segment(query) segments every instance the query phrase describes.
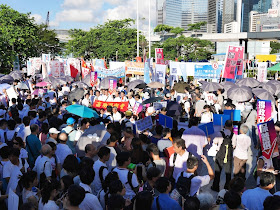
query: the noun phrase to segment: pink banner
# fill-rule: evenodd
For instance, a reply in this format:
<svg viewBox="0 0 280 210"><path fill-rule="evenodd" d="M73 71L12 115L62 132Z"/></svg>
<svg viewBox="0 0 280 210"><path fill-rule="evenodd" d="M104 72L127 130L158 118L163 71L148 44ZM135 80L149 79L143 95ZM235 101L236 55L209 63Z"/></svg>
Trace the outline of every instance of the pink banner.
<svg viewBox="0 0 280 210"><path fill-rule="evenodd" d="M96 85L97 85L98 82L97 77L97 72L95 72L91 71L90 76L90 83L92 87Z"/></svg>
<svg viewBox="0 0 280 210"><path fill-rule="evenodd" d="M109 79L109 92L111 95L116 92L117 85L117 81L114 79Z"/></svg>
<svg viewBox="0 0 280 210"><path fill-rule="evenodd" d="M242 75L243 73L243 65L244 51L244 47L239 47L229 46L228 49L226 58L225 63L223 74L223 78L230 79L235 79L236 67L237 69L237 75Z"/></svg>
<svg viewBox="0 0 280 210"><path fill-rule="evenodd" d="M164 64L164 59L163 48L156 48L155 51L156 64Z"/></svg>
<svg viewBox="0 0 280 210"><path fill-rule="evenodd" d="M263 123L271 120L271 112L272 114L271 106L272 108L271 104L271 101L267 100L258 100L257 105L257 123Z"/></svg>
<svg viewBox="0 0 280 210"><path fill-rule="evenodd" d="M259 137L261 145L262 150L262 154L265 158L270 159L277 143L277 136L273 121L269 121L267 122L258 124L258 129Z"/></svg>
<svg viewBox="0 0 280 210"><path fill-rule="evenodd" d="M133 108L133 113L134 115L138 115L143 109L143 105L140 103L136 102Z"/></svg>

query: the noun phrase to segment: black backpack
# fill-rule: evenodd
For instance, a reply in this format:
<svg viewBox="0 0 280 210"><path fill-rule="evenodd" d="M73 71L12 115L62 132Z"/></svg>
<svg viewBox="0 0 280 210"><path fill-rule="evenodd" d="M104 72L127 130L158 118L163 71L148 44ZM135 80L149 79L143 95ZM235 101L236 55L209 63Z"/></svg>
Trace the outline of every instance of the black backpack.
<svg viewBox="0 0 280 210"><path fill-rule="evenodd" d="M194 179L194 175L192 175L189 177L188 178L183 176L184 172L181 172L181 174L177 181L176 186L176 188L178 192L182 197L186 198L186 197L190 196L191 181L193 177Z"/></svg>
<svg viewBox="0 0 280 210"><path fill-rule="evenodd" d="M108 168L104 166L101 166L99 170L99 176L102 186L104 181L103 174L103 170L106 168L108 171Z"/></svg>
<svg viewBox="0 0 280 210"><path fill-rule="evenodd" d="M227 160L230 161L232 160L233 147L232 144L232 138L234 134L232 131L230 135L225 135L225 134L222 130L221 133L223 138L223 142L220 147L220 149L217 153L216 158L221 161L223 161L225 158L226 153L227 155Z"/></svg>

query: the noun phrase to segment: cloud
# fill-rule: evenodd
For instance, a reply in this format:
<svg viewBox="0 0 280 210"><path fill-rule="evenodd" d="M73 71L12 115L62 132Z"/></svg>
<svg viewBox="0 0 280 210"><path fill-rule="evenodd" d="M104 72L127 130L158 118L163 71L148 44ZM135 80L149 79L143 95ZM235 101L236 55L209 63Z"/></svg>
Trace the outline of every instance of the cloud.
<svg viewBox="0 0 280 210"><path fill-rule="evenodd" d="M30 17L33 17L35 22L35 23L40 24L42 24L44 21L41 15L37 14L31 14Z"/></svg>
<svg viewBox="0 0 280 210"><path fill-rule="evenodd" d="M103 5L103 1L97 0L65 0L63 4L62 5L63 8L70 9L77 8L81 9L83 8L97 10L101 9Z"/></svg>
<svg viewBox="0 0 280 210"><path fill-rule="evenodd" d="M71 21L74 22L92 22L94 19L93 11L91 10L83 10L75 9L71 9L69 10L64 10L61 12L57 13L56 17L56 21L61 22Z"/></svg>

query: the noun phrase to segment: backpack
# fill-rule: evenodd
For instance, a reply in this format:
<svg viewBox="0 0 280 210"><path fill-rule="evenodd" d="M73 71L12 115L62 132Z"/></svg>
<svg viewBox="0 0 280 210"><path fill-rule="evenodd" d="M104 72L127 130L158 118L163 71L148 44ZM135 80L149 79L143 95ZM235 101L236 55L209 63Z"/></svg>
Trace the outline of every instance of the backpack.
<svg viewBox="0 0 280 210"><path fill-rule="evenodd" d="M217 153L216 157L219 161L223 161L225 163L232 160L233 147L232 144L232 138L234 134L232 131L230 135L225 135L225 134L222 130L221 133L223 138L223 142L220 147L220 149Z"/></svg>
<svg viewBox="0 0 280 210"><path fill-rule="evenodd" d="M18 114L18 110L17 106L11 106L10 109L11 115L13 116L17 114Z"/></svg>
<svg viewBox="0 0 280 210"><path fill-rule="evenodd" d="M40 175L40 180L39 185L41 190L43 186L43 185L47 179L46 178L46 174L44 173L45 167L45 166L48 161L47 160L44 164L43 171Z"/></svg>
<svg viewBox="0 0 280 210"><path fill-rule="evenodd" d="M13 146L13 141L16 137L17 136L17 132L15 132L11 140L9 141L7 138L7 132L4 132L4 137L6 145L7 144L9 148L12 148Z"/></svg>
<svg viewBox="0 0 280 210"><path fill-rule="evenodd" d="M134 173L132 171L128 171L127 177L128 181L127 183L129 184L132 190L136 193L138 192L138 187L133 187L132 182L132 178Z"/></svg>
<svg viewBox="0 0 280 210"><path fill-rule="evenodd" d="M190 196L191 181L193 177L194 179L194 175L192 175L189 177L188 178L183 176L184 172L181 172L181 174L177 181L176 186L176 188L179 194L184 198L188 197L189 196Z"/></svg>
<svg viewBox="0 0 280 210"><path fill-rule="evenodd" d="M104 166L101 166L99 170L99 177L102 185L104 181L103 176L103 170L106 168L108 171L108 168Z"/></svg>

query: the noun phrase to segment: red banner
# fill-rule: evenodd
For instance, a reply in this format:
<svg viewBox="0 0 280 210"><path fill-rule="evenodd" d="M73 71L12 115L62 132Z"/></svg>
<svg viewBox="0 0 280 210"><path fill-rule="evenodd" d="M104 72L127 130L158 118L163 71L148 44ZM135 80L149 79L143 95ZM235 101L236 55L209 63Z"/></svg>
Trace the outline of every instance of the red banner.
<svg viewBox="0 0 280 210"><path fill-rule="evenodd" d="M156 64L165 64L164 61L164 59L163 48L156 48L155 50L155 54Z"/></svg>
<svg viewBox="0 0 280 210"><path fill-rule="evenodd" d="M129 103L128 101L124 102L109 102L96 100L93 104L93 108L100 109L106 109L108 105L109 106L116 107L118 108L118 111L124 112L128 110L128 103Z"/></svg>
<svg viewBox="0 0 280 210"><path fill-rule="evenodd" d="M236 74L238 75L242 75L243 71L243 65L244 51L244 47L239 47L229 46L228 49L226 58L226 62L224 68L223 74L223 78L230 79L235 79ZM236 69L237 67L237 71L236 73Z"/></svg>

